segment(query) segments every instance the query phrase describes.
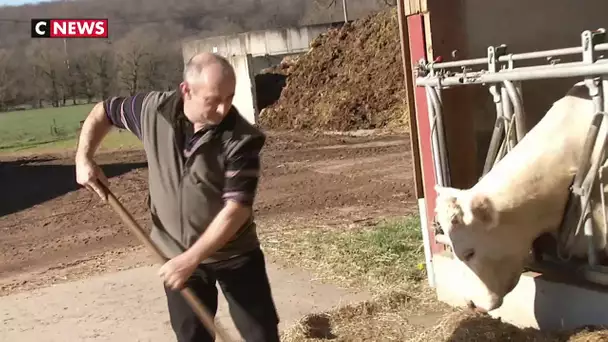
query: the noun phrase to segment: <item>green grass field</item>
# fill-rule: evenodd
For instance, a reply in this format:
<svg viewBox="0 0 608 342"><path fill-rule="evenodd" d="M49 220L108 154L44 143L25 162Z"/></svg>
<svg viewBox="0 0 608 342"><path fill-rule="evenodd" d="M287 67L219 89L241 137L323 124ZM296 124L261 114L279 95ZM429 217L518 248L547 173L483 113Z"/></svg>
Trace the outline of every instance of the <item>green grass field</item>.
<svg viewBox="0 0 608 342"><path fill-rule="evenodd" d="M49 152L75 149L80 127L80 121L85 119L94 104L87 105L68 106L57 108L48 108L32 110L0 113L0 153L17 152L25 151L30 152ZM124 131L120 132L115 130L109 134L103 142L100 149L114 149L138 147L142 144L134 135Z"/></svg>

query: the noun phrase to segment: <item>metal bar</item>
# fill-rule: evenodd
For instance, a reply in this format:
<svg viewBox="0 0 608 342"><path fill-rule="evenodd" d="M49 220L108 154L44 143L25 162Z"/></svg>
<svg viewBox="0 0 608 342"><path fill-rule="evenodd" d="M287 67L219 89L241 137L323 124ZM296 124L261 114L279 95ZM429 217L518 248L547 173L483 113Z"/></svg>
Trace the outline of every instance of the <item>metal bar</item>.
<svg viewBox="0 0 608 342"><path fill-rule="evenodd" d="M487 63L487 58L473 58L475 59L470 59L458 61L445 62L435 63L432 64L432 68L435 69L443 69L469 66L482 65Z"/></svg>
<svg viewBox="0 0 608 342"><path fill-rule="evenodd" d="M569 218L576 214L577 210L581 204L580 199L582 192L582 187L585 176L590 167L591 163L590 161L593 149L603 118L603 114L598 112L594 115L587 133L586 139L584 143L578 167L574 177L569 200L564 214L560 228L560 250L566 251L570 248L573 241L572 232L573 226L569 224ZM563 256L559 256L563 258L568 258Z"/></svg>
<svg viewBox="0 0 608 342"><path fill-rule="evenodd" d="M579 231L584 222L585 226L585 234L588 238L588 255L589 263L592 267L597 264L597 256L595 252L594 246L591 213L589 206L591 194L590 188L594 185L600 165L604 163L606 146L608 142L608 134L603 139L599 155L597 159L593 161L588 174L588 178L583 187L584 190L581 196L582 214L577 225L576 231ZM601 116L607 118L608 117L608 113L602 111Z"/></svg>
<svg viewBox="0 0 608 342"><path fill-rule="evenodd" d="M482 175L486 175L490 171L493 166L495 161L497 158L500 146L504 136L504 119L501 117L497 117L494 128L487 154L483 170ZM501 106L497 103L497 107Z"/></svg>
<svg viewBox="0 0 608 342"><path fill-rule="evenodd" d="M502 140L499 150L493 165L494 166L506 155L507 151L507 140L506 138ZM508 132L505 136L505 137L508 136Z"/></svg>
<svg viewBox="0 0 608 342"><path fill-rule="evenodd" d="M604 168L608 167L607 166L605 161L603 165L600 169L599 174L600 181L599 181L602 209L603 221L604 231L608 231L608 215L606 211L606 207L605 190L604 192L605 186L604 178L603 176L604 172ZM604 101L608 100L608 80L602 78L602 93ZM605 101L601 104L604 105ZM608 239L608 236L605 238Z"/></svg>
<svg viewBox="0 0 608 342"><path fill-rule="evenodd" d="M525 120L525 114L522 101L517 90L511 81L505 81L504 84L513 105L514 110L515 126L516 130L517 142L521 141L526 133Z"/></svg>
<svg viewBox="0 0 608 342"><path fill-rule="evenodd" d="M593 221L590 206L592 189L595 183L599 167L605 161L605 150L608 140L608 136L604 135L598 158L591 165L589 172L585 170L586 178L583 182L583 188L580 195L580 199L583 210L577 226L576 233L580 230L582 224L584 224L584 233L587 238L588 256L588 261L589 265L593 266L597 265L597 256L595 252L594 240ZM584 31L581 35L582 57L583 63L591 64L595 62L594 46L597 39L603 39L605 35L603 30L598 32ZM602 82L598 82L592 77L585 77L585 83L593 100L595 113L603 112L603 99ZM596 146L598 140L594 139L594 143L592 149ZM599 129L601 128L601 123Z"/></svg>
<svg viewBox="0 0 608 342"><path fill-rule="evenodd" d="M450 186L450 176L448 155L445 130L445 126L443 120L443 105L441 93L441 88L432 88L431 95L432 100L435 104L436 108L435 114L437 118L437 131L440 155L441 155L441 164L442 178L445 186Z"/></svg>
<svg viewBox="0 0 608 342"><path fill-rule="evenodd" d="M503 105L501 100L501 96L498 89L501 86L498 84L491 85L489 90L493 98L495 104L496 110L496 119L492 135L487 153L485 162L484 167L482 172L482 176L488 173L494 164L505 130L504 126Z"/></svg>
<svg viewBox="0 0 608 342"><path fill-rule="evenodd" d="M582 226L584 225L584 233L587 238L588 248L588 263L593 266L597 264L597 256L595 252L593 237L594 237L593 228L593 222L589 206L591 199L591 189L595 183L596 178L599 170L600 164L604 164L606 144L608 143L608 135L605 135L602 140L602 144L600 149L600 153L597 159L593 161L588 172L579 169L576 175L579 180L585 175L583 183L580 188L573 188L579 194L580 204L582 208L581 215L576 226L575 232L579 232ZM591 155L597 141L588 136L587 142L591 141L590 153ZM602 112L597 112L600 119L608 116L608 113ZM599 126L601 126L601 119L598 124L598 128L593 130L599 131Z"/></svg>
<svg viewBox="0 0 608 342"><path fill-rule="evenodd" d="M532 52L513 54L502 56L497 59L500 62L519 61L552 57L564 56L580 54L583 50L582 45L577 47L574 47L559 49L548 50ZM476 58L466 60L435 63L432 64L432 68L437 69L443 69L469 66L482 65L487 62L487 58ZM608 51L608 43L599 44L594 47L594 51Z"/></svg>
<svg viewBox="0 0 608 342"><path fill-rule="evenodd" d="M505 129L504 120L503 105L504 105L502 93L503 88L501 84L496 83L489 86L489 91L495 104L496 114L496 118L495 123L482 173L483 176L488 173L494 164L499 150ZM488 72L497 72L498 70L497 60L498 54L502 54L506 51L506 47L498 49L494 47L489 47L487 59L488 67Z"/></svg>
<svg viewBox="0 0 608 342"><path fill-rule="evenodd" d="M347 23L348 21L348 11L347 0L342 0L343 14L344 18L344 22Z"/></svg>
<svg viewBox="0 0 608 342"><path fill-rule="evenodd" d="M521 106L522 110L521 120L522 124L522 126L524 129L524 135L528 133L529 128L527 125L527 118L526 116L524 102L523 97L522 82L518 81L514 82L513 83L515 87L515 88L518 95L519 102Z"/></svg>
<svg viewBox="0 0 608 342"><path fill-rule="evenodd" d="M508 81L519 81L545 79L551 79L577 77L598 76L596 75L608 74L608 63L596 63L590 64L582 64L577 66L545 69L541 69L521 71L517 69L501 71L497 73L471 73L466 75L458 74L455 76L445 77L441 77L423 78L417 78L416 82L417 86L429 86L433 87L442 86L449 86L469 84L479 84L494 83Z"/></svg>
<svg viewBox="0 0 608 342"><path fill-rule="evenodd" d="M599 186L601 206L602 210L603 226L604 231L608 231L608 216L606 210L606 204L605 191L604 191L606 183L605 183L603 175L606 166L605 164L600 168L598 178L599 176L599 182L598 186Z"/></svg>
<svg viewBox="0 0 608 342"><path fill-rule="evenodd" d="M445 186L450 186L449 175L449 161L447 155L447 151L445 139L445 135L442 112L442 105L437 88L427 87L427 92L429 95L431 105L432 103L434 119L436 123L436 130L432 134L437 137L437 148L440 159L440 166L441 168L437 174L441 174L441 181L440 185Z"/></svg>
<svg viewBox="0 0 608 342"><path fill-rule="evenodd" d="M513 129L515 124L515 120L513 118L509 121L507 121L509 124L507 129L506 136L502 143L500 148L498 154L496 161L494 165L500 161L510 150L509 144L510 146L511 142L515 147L516 142L512 142L517 138L513 138Z"/></svg>
<svg viewBox="0 0 608 342"><path fill-rule="evenodd" d="M505 154L513 148L517 144L517 140L514 135L509 133L511 129L509 128L515 123L513 107L511 102L511 98L508 93L507 89L503 86L501 86L501 94L503 110L503 114L506 121L510 124L505 126L505 135L506 143L504 152ZM504 157L504 153L500 158Z"/></svg>
<svg viewBox="0 0 608 342"><path fill-rule="evenodd" d="M604 163L605 159L605 151L608 140L608 135L604 135L598 158L592 162L589 172L580 172L586 175L580 196L581 205L583 209L582 214L578 223L576 231L578 232L584 223L584 233L587 238L588 250L588 261L591 266L597 265L597 256L595 252L594 240L593 221L590 206L592 188L598 175L600 165ZM602 83L596 84L593 79L588 79L588 84L593 100L596 113L602 113L602 118L607 119L608 114L602 111L603 107L603 98ZM594 139L590 154L592 155L592 152L597 143L597 139ZM601 127L601 120L598 126L598 134Z"/></svg>
<svg viewBox="0 0 608 342"><path fill-rule="evenodd" d="M497 72L502 73L508 71L516 70L520 72L524 72L542 70L546 69L548 70L573 67L580 66L588 65L590 64L580 61L575 62L559 63L528 66L520 67L506 68ZM475 77L481 74L489 73L487 70L480 70L474 71L468 70L465 77ZM599 59L593 63L599 64L604 63L608 63L608 59ZM451 76L456 76L460 75L464 77L466 73L452 73ZM425 78L430 78L433 76L429 74ZM439 70L434 70L435 74L439 73Z"/></svg>
<svg viewBox="0 0 608 342"><path fill-rule="evenodd" d="M444 184L443 177L440 152L437 131L437 125L436 108L434 103L431 98L430 92L432 88L428 87L425 89L428 106L428 113L430 125L430 134L432 159L434 164L434 173L437 184L442 185Z"/></svg>

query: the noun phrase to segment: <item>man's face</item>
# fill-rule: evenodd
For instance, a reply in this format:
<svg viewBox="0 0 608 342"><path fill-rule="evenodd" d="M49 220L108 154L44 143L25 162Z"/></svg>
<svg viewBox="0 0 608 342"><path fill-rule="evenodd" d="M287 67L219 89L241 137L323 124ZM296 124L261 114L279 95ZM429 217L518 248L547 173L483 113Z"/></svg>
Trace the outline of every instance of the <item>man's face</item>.
<svg viewBox="0 0 608 342"><path fill-rule="evenodd" d="M186 82L182 82L180 86L184 102L184 112L186 116L192 123L201 125L210 124L215 125L220 123L229 111L231 107L235 88L235 83L233 79L229 77L225 77L216 80L208 77L200 83L192 85Z"/></svg>

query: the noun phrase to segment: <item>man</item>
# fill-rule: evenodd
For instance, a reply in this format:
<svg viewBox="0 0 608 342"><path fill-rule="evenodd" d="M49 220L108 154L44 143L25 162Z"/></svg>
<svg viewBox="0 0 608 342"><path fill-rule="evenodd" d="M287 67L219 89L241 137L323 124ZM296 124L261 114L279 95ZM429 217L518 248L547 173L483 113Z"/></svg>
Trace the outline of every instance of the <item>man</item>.
<svg viewBox="0 0 608 342"><path fill-rule="evenodd" d="M260 167L259 154L265 142L265 136L242 117L232 105L236 81L235 71L223 57L203 52L195 56L185 65L183 81L177 91L163 92L154 91L127 97L113 97L99 103L94 107L83 124L75 160L77 182L104 196L97 182L108 182L93 158L94 152L112 125L129 130L143 141L148 164L149 180L149 194L148 201L152 219L151 239L170 260L160 268L159 275L164 281L171 323L179 341L214 341L210 335L178 291L185 285L189 286L212 313L216 314L218 297L216 286L217 281L226 297L231 315L242 337L247 341L278 341L278 319L266 273L264 256L261 250L252 213L252 207L257 188Z"/></svg>

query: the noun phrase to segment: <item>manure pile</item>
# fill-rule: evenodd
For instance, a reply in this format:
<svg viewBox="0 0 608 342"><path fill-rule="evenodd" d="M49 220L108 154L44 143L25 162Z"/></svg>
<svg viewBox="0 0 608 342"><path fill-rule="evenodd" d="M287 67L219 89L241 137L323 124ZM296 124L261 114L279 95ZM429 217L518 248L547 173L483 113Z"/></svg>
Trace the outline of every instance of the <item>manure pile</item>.
<svg viewBox="0 0 608 342"><path fill-rule="evenodd" d="M406 104L397 15L396 10L392 9L377 13L337 28L332 28L312 41L310 51L296 58L288 57L278 66L262 71L266 74L286 76L285 85L278 100L264 109L259 117L261 126L269 129L326 130L347 131L351 130L399 127L407 124Z"/></svg>

